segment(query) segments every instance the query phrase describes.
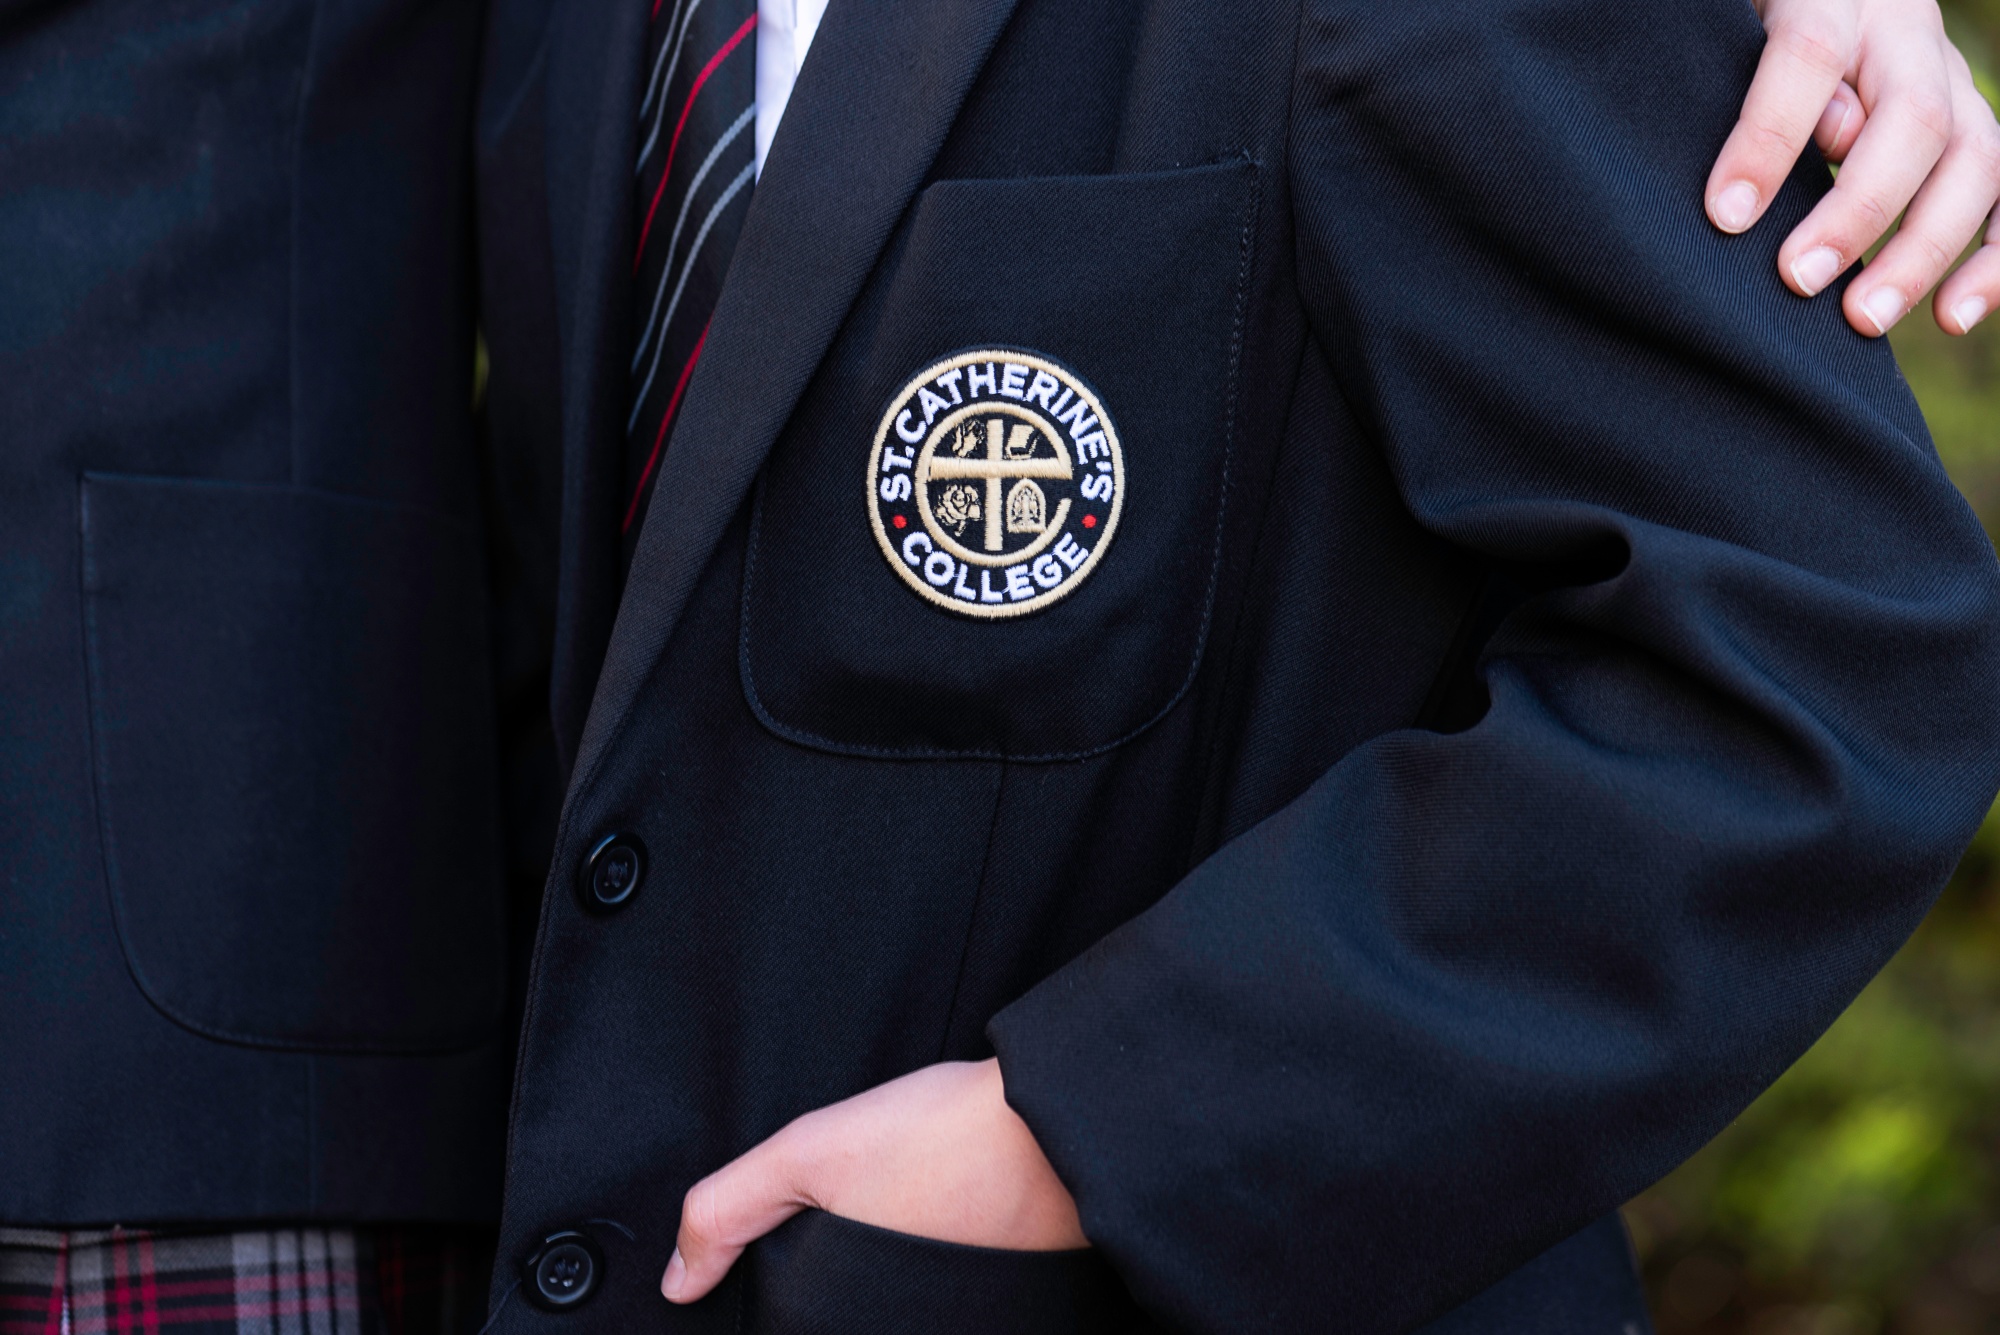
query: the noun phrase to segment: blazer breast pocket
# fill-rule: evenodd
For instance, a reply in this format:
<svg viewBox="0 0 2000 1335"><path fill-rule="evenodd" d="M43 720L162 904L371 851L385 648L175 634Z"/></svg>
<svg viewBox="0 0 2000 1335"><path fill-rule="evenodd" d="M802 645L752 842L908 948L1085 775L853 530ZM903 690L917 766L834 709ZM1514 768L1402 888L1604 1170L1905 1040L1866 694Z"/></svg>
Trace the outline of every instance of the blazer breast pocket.
<svg viewBox="0 0 2000 1335"><path fill-rule="evenodd" d="M740 662L745 697L766 727L795 742L840 753L893 758L1078 759L1122 744L1168 712L1192 683L1207 638L1229 489L1237 370L1258 180L1256 163L1244 158L1196 168L1104 177L939 181L924 190L780 440L759 484L743 587Z"/></svg>

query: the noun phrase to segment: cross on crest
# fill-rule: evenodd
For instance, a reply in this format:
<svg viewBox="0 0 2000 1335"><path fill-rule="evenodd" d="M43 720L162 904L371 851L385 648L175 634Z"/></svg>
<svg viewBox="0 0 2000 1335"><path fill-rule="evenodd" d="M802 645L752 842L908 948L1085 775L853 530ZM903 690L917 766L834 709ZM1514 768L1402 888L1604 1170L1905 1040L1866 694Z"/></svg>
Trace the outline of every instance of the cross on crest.
<svg viewBox="0 0 2000 1335"><path fill-rule="evenodd" d="M984 522L983 549L997 555L1005 550L1005 532L1043 532L1046 506L1039 489L1029 479L1069 480L1074 470L1060 440L1051 440L1055 456L1035 457L1035 440L1040 433L1031 424L996 416L985 419L985 451L983 457L940 457L933 453L920 466L919 482L963 479L984 481L985 495L981 513ZM1012 493L1003 500L1003 482L1017 480ZM1018 500L1024 484L1033 490L1033 500ZM1028 528L1024 518L1032 511L1039 522ZM1018 515L1024 520L1018 527L1014 521Z"/></svg>
<svg viewBox="0 0 2000 1335"><path fill-rule="evenodd" d="M885 407L867 463L871 527L889 567L910 590L935 607L973 618L1004 619L1033 614L1066 598L1097 570L1116 530L1125 501L1124 459L1119 439L1101 400L1079 376L1048 356L1024 349L992 349L953 353L911 378Z"/></svg>

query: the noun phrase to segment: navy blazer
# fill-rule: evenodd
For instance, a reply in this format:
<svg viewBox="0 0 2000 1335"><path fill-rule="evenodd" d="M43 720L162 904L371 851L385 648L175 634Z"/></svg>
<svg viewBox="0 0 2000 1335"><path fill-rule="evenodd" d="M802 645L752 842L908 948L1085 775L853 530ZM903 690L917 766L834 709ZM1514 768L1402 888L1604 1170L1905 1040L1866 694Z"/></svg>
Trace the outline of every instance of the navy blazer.
<svg viewBox="0 0 2000 1335"><path fill-rule="evenodd" d="M65 1224L324 1219L488 1220L496 1213L507 1067L512 1053L483 507L472 422L471 118L481 15L475 0L0 0L0 1222Z"/></svg>
<svg viewBox="0 0 2000 1335"><path fill-rule="evenodd" d="M1701 185L1761 49L1756 16L1737 0L1633 8L1563 0L937 0L834 0L774 145L620 593L618 459L630 391L632 167L644 5L501 0L490 31L480 136L485 311L507 448L562 458L540 531L560 554L553 707L572 778L542 916L515 1096L495 1331L1408 1331L1621 1331L1645 1322L1613 1210L1707 1140L1814 1039L1919 920L2000 783L2000 584L1989 542L1946 478L1887 349L1779 285L1774 250L1826 185L1809 161L1751 236L1723 237L1701 216ZM670 1310L656 1292L686 1187L799 1114L930 1062L996 1053L1016 1106L1077 1198L1092 1254L1024 1255L942 1246L808 1213L757 1245L714 1296ZM1067 594L1026 616L963 616L912 579L1003 608L1014 584L930 578L943 537L885 539L895 429L937 447L911 378L965 353L1022 393L1044 362L1090 390L1122 443L1117 532ZM584 1300L555 1315L528 1302L513 1268L566 1228L602 1251ZM614 834L647 852L637 889L594 901L592 852Z"/></svg>

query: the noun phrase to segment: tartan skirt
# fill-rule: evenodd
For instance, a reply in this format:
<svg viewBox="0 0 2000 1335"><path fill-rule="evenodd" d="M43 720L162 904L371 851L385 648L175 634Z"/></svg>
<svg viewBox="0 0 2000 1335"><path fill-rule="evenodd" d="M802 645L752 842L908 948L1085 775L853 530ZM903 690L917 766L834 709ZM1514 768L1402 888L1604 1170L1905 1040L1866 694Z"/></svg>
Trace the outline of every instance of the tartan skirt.
<svg viewBox="0 0 2000 1335"><path fill-rule="evenodd" d="M0 1227L0 1335L418 1335L473 1335L483 1323L493 1251L491 1234L468 1229L302 1227L231 1232L154 1230L49 1231Z"/></svg>

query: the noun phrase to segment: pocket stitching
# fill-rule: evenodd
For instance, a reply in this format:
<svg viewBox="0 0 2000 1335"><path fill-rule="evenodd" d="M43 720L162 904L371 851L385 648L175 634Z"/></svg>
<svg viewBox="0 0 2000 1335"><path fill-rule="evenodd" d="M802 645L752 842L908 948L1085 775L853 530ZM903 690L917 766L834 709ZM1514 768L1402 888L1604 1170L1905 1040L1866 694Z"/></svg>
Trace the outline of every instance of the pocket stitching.
<svg viewBox="0 0 2000 1335"><path fill-rule="evenodd" d="M1256 224L1261 208L1261 190L1253 186L1262 164L1247 151L1235 158L1182 171L1205 171L1232 161L1250 166L1253 185L1239 236L1239 263L1224 397L1226 406L1211 560L1193 654L1181 683L1158 711L1117 737L1089 748L1026 754L994 749L900 748L834 740L775 719L757 693L750 651L750 606L761 536L765 476L758 477L745 556L739 624L739 675L747 704L760 724L779 738L830 754L889 760L969 760L1040 764L1085 760L1120 748L1153 727L1177 707L1191 688L1205 658L1221 569L1231 470L1234 459L1242 347Z"/></svg>
<svg viewBox="0 0 2000 1335"><path fill-rule="evenodd" d="M181 1028L208 1039L256 1049L309 1053L426 1056L469 1052L490 1043L504 1019L504 1004L493 1018L480 1021L465 1038L454 1037L434 1043L406 1044L379 1041L287 1038L238 1032L187 1017L170 1004L144 974L127 928L122 880L117 871L116 843L106 787L110 766L101 711L107 690L99 660L98 583L86 484L97 478L176 482L208 479L150 478L145 476L85 471L78 476L79 592L87 706L84 713L89 736L92 794L99 846L99 859L121 959L141 996L161 1016ZM378 505L365 499L272 484L248 484L276 490L307 491L331 499ZM429 515L413 507L389 505L393 508Z"/></svg>

